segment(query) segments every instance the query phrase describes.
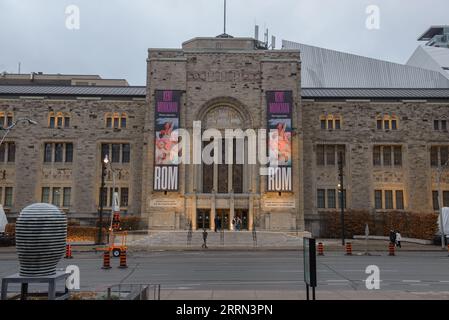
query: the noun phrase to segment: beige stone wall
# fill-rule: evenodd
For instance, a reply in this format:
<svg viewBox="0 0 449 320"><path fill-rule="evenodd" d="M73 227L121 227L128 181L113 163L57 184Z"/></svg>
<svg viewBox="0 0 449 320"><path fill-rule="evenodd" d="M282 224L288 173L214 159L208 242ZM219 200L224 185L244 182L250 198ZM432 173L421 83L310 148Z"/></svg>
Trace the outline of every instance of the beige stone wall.
<svg viewBox="0 0 449 320"><path fill-rule="evenodd" d="M0 100L0 111L13 111L15 119L25 117L38 121L37 125L20 124L12 130L6 141L16 142L16 164L0 164L7 172L5 181L0 181L0 186L9 185L14 186L14 205L9 211L17 213L24 207L32 203L41 201L41 190L42 186L72 187L71 198L72 205L69 209L71 216L90 217L97 212L98 205L101 171L101 143L131 143L131 160L129 164L117 165L113 164L114 169L121 171L121 179L117 178L117 186L129 186L129 213L140 213L141 185L141 174L143 141L142 136L146 101L91 100L79 100L67 98L63 100L43 99L18 99ZM58 163L48 164L44 163L44 146L45 142L72 142L74 147L73 163ZM125 112L128 116L127 129L106 129L104 114L112 111ZM50 111L59 111L71 114L71 128L48 128L48 115ZM112 186L112 177L106 180L106 186Z"/></svg>

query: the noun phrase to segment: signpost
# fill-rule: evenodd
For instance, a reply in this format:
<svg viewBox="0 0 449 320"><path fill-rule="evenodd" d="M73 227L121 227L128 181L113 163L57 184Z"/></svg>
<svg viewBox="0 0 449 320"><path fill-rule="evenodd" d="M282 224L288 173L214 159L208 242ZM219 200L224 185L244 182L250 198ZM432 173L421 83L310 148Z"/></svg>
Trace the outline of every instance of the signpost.
<svg viewBox="0 0 449 320"><path fill-rule="evenodd" d="M312 300L315 300L315 289L317 285L316 266L316 240L313 238L304 238L303 240L304 270L304 281L306 284L306 288L307 300L310 300L309 295L309 287L313 288L312 289Z"/></svg>

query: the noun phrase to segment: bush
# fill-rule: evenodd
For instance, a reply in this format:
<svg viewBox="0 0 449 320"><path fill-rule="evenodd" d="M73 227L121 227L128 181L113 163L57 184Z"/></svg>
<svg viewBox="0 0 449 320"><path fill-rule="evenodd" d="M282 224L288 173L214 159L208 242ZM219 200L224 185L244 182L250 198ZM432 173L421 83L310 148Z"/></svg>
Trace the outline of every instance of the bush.
<svg viewBox="0 0 449 320"><path fill-rule="evenodd" d="M365 235L365 224L368 223L370 235L385 236L389 235L390 230L400 230L402 237L416 238L420 239L433 240L438 228L437 220L439 215L435 213L416 213L399 211L385 212L371 214L367 211L345 210L345 233L346 237L351 238L355 235ZM322 222L321 237L336 238L341 237L341 229L340 212L333 212L321 213Z"/></svg>
<svg viewBox="0 0 449 320"><path fill-rule="evenodd" d="M126 217L121 216L120 219L120 229L124 231L133 231L140 230L140 228L142 224L142 220L140 217L134 216L124 216ZM103 218L102 224L103 228L109 230L111 223L110 216L106 217L108 218ZM97 228L100 224L98 219L96 223Z"/></svg>
<svg viewBox="0 0 449 320"><path fill-rule="evenodd" d="M69 226L67 230L67 237L68 241L72 242L81 241L97 241L98 237L98 228L94 227ZM105 228L102 229L102 234L103 240L106 239L107 232Z"/></svg>

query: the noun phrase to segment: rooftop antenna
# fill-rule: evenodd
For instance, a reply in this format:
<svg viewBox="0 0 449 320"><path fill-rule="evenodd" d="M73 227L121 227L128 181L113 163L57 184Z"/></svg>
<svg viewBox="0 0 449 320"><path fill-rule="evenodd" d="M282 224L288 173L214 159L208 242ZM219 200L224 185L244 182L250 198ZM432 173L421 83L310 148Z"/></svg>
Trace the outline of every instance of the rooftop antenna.
<svg viewBox="0 0 449 320"><path fill-rule="evenodd" d="M224 34L226 34L226 18L227 4L227 0L224 0Z"/></svg>
<svg viewBox="0 0 449 320"><path fill-rule="evenodd" d="M255 27L255 37L254 37L257 42L259 39L259 25L256 24Z"/></svg>

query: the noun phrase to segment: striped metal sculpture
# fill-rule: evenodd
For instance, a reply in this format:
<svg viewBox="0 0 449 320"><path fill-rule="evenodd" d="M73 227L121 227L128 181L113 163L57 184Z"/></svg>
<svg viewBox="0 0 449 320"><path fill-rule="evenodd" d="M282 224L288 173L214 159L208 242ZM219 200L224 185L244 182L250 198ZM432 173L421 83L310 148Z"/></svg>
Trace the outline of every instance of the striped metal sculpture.
<svg viewBox="0 0 449 320"><path fill-rule="evenodd" d="M18 218L16 224L16 247L19 258L20 272L20 276L47 276L55 274L57 264L64 255L67 235L67 220L66 215L53 205L42 203L37 203L29 206L23 209Z"/></svg>

